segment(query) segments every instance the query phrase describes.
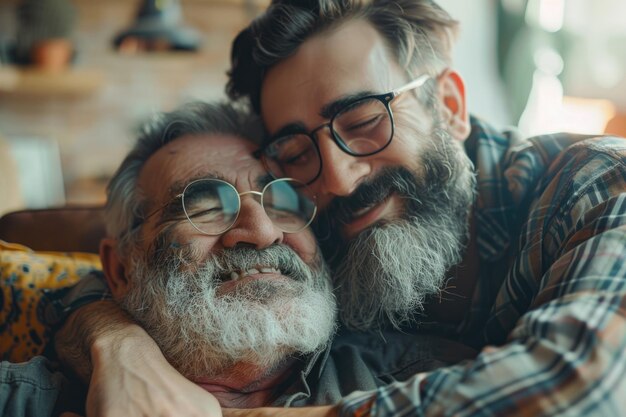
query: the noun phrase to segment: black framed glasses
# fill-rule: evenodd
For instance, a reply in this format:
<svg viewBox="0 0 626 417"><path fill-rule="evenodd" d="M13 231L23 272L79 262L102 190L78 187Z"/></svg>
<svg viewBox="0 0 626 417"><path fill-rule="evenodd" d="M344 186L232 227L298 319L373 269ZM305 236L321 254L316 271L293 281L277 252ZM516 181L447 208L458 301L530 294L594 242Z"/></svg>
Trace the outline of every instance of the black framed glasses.
<svg viewBox="0 0 626 417"><path fill-rule="evenodd" d="M284 135L274 138L256 152L255 156L261 159L266 168L275 178L286 177L293 178L305 184L310 184L316 180L321 173L323 163L316 138L317 132L324 128L329 127L332 139L342 151L352 156L359 157L369 156L382 151L391 143L394 135L394 124L393 113L390 105L393 100L404 92L420 87L431 77L425 74L403 86L388 93L377 95L371 95L360 98L340 109L332 116L328 122L319 126L308 133L302 132Z"/></svg>
<svg viewBox="0 0 626 417"><path fill-rule="evenodd" d="M234 226L239 216L241 205L241 197L248 195L260 196L261 204L267 215L276 226L285 233L297 233L310 225L316 215L317 209L314 198L307 198L295 189L301 190L306 185L299 181L291 178L283 178L271 181L260 191L253 191L239 192L231 183L218 179L209 178L194 180L187 185L181 194L174 196L172 200L180 198L183 210L187 219L194 228L202 234L211 235L219 235L224 233ZM154 215L172 202L171 201L147 215L143 221Z"/></svg>

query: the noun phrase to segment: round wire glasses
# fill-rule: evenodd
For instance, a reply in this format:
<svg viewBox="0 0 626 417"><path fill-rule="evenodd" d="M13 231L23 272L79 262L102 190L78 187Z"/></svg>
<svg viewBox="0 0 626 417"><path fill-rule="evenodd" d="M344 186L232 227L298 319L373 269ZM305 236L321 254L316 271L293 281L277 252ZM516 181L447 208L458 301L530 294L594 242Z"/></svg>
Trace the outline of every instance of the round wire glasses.
<svg viewBox="0 0 626 417"><path fill-rule="evenodd" d="M377 95L369 95L355 100L342 107L330 118L329 122L321 125L309 132L298 132L283 134L272 139L263 147L255 152L255 156L260 157L267 170L276 178L285 177L294 178L305 184L310 184L316 180L321 173L323 163L315 136L318 131L329 126L332 139L342 151L352 156L363 157L372 155L382 151L391 143L394 135L394 123L393 114L390 104L396 97L405 92L422 86L431 76L423 75L409 83L388 93Z"/></svg>
<svg viewBox="0 0 626 417"><path fill-rule="evenodd" d="M201 233L208 235L219 235L227 231L234 226L239 216L241 205L241 197L249 194L259 196L264 211L274 224L285 233L296 233L306 228L313 220L317 211L315 201L299 193L296 189L301 190L306 185L299 181L291 178L281 178L267 183L261 192L255 191L238 192L232 184L219 179L201 179L193 181L186 186L183 192L175 197L180 197L185 216L194 228Z"/></svg>

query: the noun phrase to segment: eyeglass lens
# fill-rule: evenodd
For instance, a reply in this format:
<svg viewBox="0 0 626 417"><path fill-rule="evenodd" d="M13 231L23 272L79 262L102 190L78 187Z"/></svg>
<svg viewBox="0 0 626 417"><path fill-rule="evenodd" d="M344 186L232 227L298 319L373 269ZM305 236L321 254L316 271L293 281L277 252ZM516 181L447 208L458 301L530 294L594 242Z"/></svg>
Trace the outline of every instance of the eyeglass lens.
<svg viewBox="0 0 626 417"><path fill-rule="evenodd" d="M390 114L386 106L381 100L374 98L366 98L355 102L335 115L331 122L331 128L342 147L347 153L357 156L363 156L375 153L387 146L393 136L393 126ZM294 134L278 138L266 148L263 156L265 164L275 177L288 177L297 179L307 184L318 175L321 168L321 159L316 145L311 137L306 134Z"/></svg>
<svg viewBox="0 0 626 417"><path fill-rule="evenodd" d="M204 234L217 235L225 232L235 224L240 208L240 197L236 189L230 184L221 180L205 179L192 182L188 185L183 194L183 206L188 219L195 228ZM315 215L316 209L315 203L297 192L295 189L305 186L297 181L289 179L282 179L271 182L264 188L261 203L267 215L278 228L288 233L296 233L309 225Z"/></svg>

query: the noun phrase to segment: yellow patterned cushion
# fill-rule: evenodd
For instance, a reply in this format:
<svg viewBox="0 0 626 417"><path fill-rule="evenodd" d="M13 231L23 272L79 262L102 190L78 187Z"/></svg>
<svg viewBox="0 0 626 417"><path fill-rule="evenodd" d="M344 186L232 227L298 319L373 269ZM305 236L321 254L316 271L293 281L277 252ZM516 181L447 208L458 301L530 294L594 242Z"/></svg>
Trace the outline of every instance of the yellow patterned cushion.
<svg viewBox="0 0 626 417"><path fill-rule="evenodd" d="M94 269L101 269L100 259L96 254L51 252L36 252L22 245L8 243L0 240L0 349L1 359L16 362L24 361L42 353L51 336L51 329L43 324L42 315L46 299L44 291L50 289L56 289L69 286L78 281L82 275Z"/></svg>

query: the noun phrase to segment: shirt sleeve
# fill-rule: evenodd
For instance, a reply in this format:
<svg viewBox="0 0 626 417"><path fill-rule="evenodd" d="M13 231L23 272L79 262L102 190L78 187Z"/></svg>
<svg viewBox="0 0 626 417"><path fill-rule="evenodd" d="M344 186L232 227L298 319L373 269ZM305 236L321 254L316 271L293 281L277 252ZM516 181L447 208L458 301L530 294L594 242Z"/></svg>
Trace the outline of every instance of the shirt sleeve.
<svg viewBox="0 0 626 417"><path fill-rule="evenodd" d="M586 143L591 152L572 152L563 156L558 175L552 177L534 208L521 238L528 243L522 246L521 261L513 265L515 279L507 279L498 297L500 303L514 303L520 300L513 295L522 292L533 294L527 305L516 307L523 310L503 346L486 346L474 360L432 372L417 374L408 381L391 384L373 391L352 393L340 403L340 416L558 416L619 416L626 410L626 371L626 169L623 155L625 142L620 142L621 152L606 150L597 152Z"/></svg>
<svg viewBox="0 0 626 417"><path fill-rule="evenodd" d="M45 290L44 295L47 300L43 309L42 320L46 326L57 327L61 326L67 317L81 306L97 301L112 299L106 280L102 272L94 270L83 277L73 286L52 290Z"/></svg>
<svg viewBox="0 0 626 417"><path fill-rule="evenodd" d="M64 388L68 386L68 379L58 371L58 367L42 356L37 356L26 362L18 363L0 362L0 408L2 415L14 417L43 416L57 415L54 412L55 406Z"/></svg>

